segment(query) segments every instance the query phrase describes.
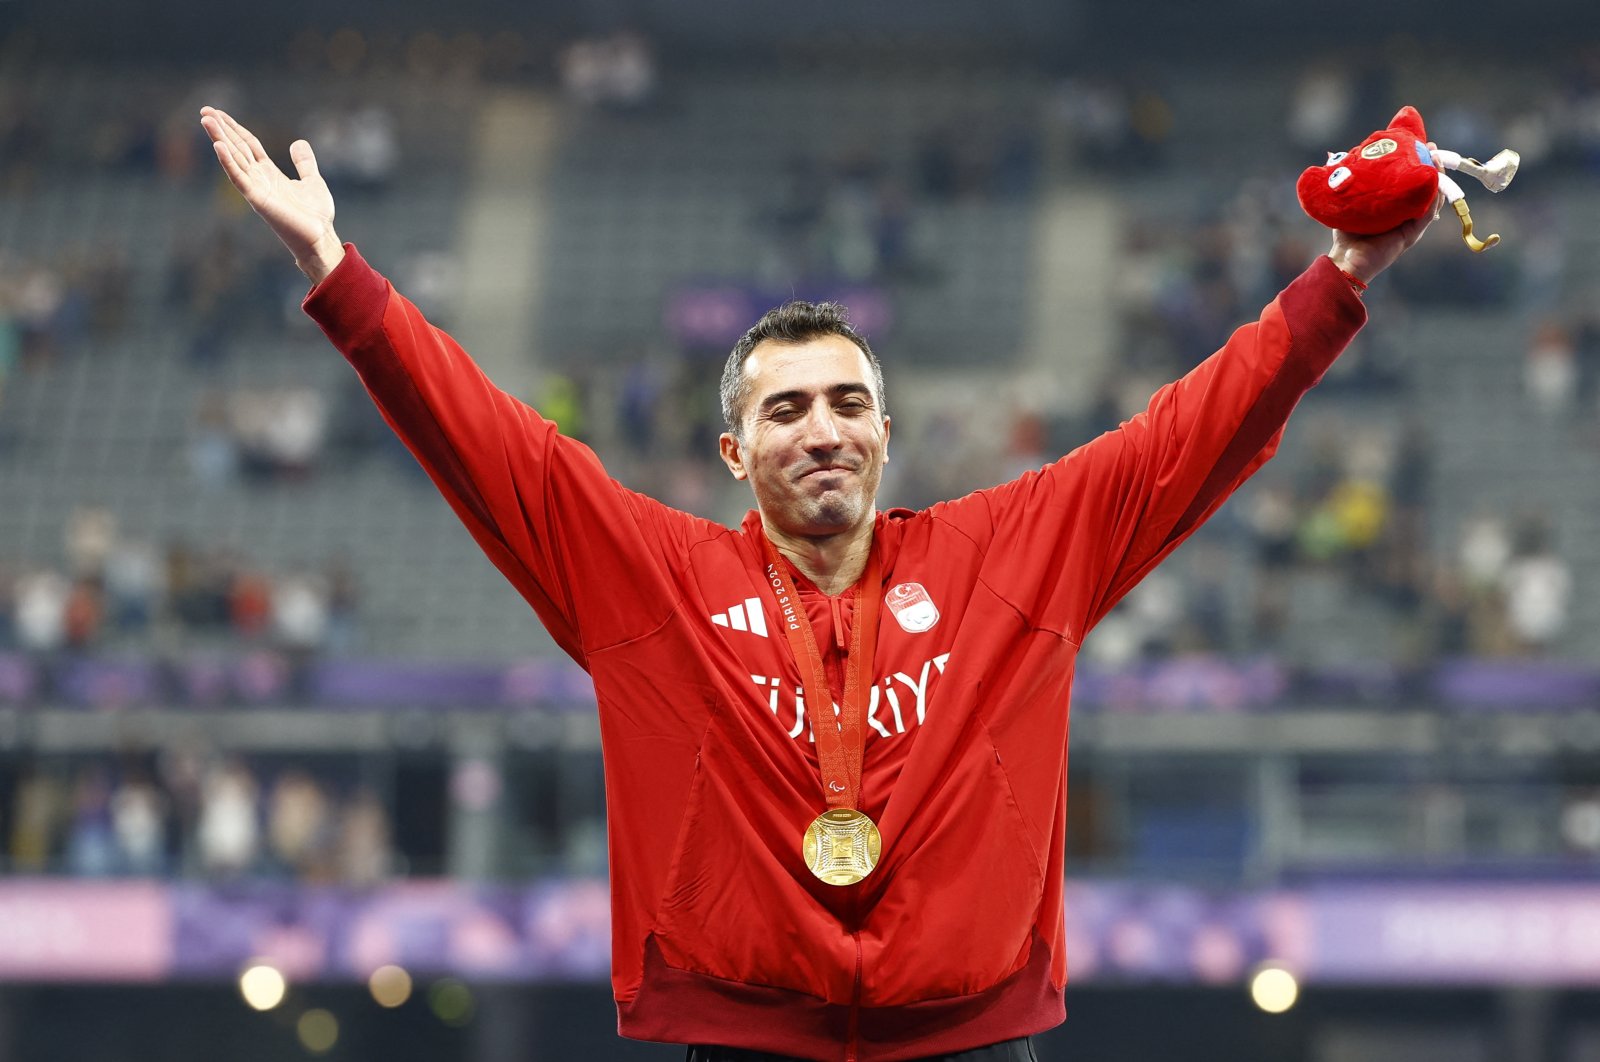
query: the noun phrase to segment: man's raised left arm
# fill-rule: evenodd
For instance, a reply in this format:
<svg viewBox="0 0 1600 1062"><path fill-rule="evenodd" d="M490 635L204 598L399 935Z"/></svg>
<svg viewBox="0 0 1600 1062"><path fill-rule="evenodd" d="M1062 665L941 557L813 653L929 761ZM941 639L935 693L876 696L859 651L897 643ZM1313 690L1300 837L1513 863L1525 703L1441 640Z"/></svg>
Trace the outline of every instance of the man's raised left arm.
<svg viewBox="0 0 1600 1062"><path fill-rule="evenodd" d="M1182 378L1159 390L1146 409L1120 428L1121 446L1103 448L1118 468L1104 485L1115 491L1117 517L1107 525L1106 553L1081 621L1085 631L1209 517L1247 479L1276 453L1287 419L1303 395L1318 382L1368 318L1359 297L1372 281L1418 241L1431 220L1431 215L1374 237L1334 231L1332 247L1272 301L1256 323L1239 328L1221 350Z"/></svg>
<svg viewBox="0 0 1600 1062"><path fill-rule="evenodd" d="M1161 388L1138 415L1045 468L978 495L987 501L980 531L1005 544L1008 556L1040 561L1009 565L1015 586L994 587L1042 626L1078 642L1140 579L1165 558L1276 452L1286 420L1304 393L1314 386L1367 320L1359 293L1418 240L1430 219L1425 218L1373 237L1334 232L1332 247L1270 303L1257 321L1242 325L1217 352L1181 378ZM968 519L979 515L964 503L957 504Z"/></svg>

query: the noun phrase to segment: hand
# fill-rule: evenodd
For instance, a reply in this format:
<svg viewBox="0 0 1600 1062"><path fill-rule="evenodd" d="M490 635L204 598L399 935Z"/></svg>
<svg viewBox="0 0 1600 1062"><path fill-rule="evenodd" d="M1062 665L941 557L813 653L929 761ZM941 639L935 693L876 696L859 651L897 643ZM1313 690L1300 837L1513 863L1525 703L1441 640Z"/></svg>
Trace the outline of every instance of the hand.
<svg viewBox="0 0 1600 1062"><path fill-rule="evenodd" d="M208 106L201 109L201 123L213 143L213 148L229 180L290 251L298 267L316 285L343 260L344 249L333 227L334 203L326 182L320 177L310 143L298 139L289 148L299 179L294 181L273 163L257 138L225 112Z"/></svg>
<svg viewBox="0 0 1600 1062"><path fill-rule="evenodd" d="M1334 230L1334 243L1328 255L1341 270L1367 283L1389 266L1420 239L1444 200L1442 192L1435 204L1435 210L1420 218L1410 220L1387 232L1369 236Z"/></svg>

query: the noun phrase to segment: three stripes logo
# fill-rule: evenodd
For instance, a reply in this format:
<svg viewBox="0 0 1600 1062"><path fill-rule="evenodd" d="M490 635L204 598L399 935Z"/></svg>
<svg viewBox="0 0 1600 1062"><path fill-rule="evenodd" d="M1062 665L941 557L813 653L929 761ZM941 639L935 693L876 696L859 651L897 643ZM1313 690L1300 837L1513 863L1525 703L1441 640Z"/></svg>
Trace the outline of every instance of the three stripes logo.
<svg viewBox="0 0 1600 1062"><path fill-rule="evenodd" d="M763 638L768 637L768 629L760 597L752 597L732 607L725 613L713 614L710 618L713 624L734 630L749 632Z"/></svg>

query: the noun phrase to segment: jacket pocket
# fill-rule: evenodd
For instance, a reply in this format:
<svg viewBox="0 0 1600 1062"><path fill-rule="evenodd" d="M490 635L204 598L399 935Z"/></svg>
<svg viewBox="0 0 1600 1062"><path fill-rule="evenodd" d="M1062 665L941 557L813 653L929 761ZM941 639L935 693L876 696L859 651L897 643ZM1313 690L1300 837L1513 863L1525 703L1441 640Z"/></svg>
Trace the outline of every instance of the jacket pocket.
<svg viewBox="0 0 1600 1062"><path fill-rule="evenodd" d="M809 807L799 794L787 800L745 780L743 772L709 768L703 758L697 765L684 821L652 930L665 962L674 968L740 982L787 989L838 1002L848 1002L853 988L855 945L852 935L809 891L799 849L805 823L796 820Z"/></svg>
<svg viewBox="0 0 1600 1062"><path fill-rule="evenodd" d="M993 748L970 759L937 799L950 810L942 815L938 806L923 807L913 821L919 832L910 838L884 894L869 913L863 935L869 950L863 1004L885 1006L982 992L1003 980L1026 963L1043 891L1044 868Z"/></svg>

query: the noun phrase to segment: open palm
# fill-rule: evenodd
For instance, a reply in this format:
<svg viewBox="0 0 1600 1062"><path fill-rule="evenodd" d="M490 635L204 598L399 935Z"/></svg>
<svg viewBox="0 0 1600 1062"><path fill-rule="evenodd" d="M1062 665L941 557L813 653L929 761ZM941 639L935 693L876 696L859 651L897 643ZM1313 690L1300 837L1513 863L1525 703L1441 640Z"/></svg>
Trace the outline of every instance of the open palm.
<svg viewBox="0 0 1600 1062"><path fill-rule="evenodd" d="M206 106L201 112L201 123L212 141L215 153L229 180L296 258L296 263L314 281L320 281L342 257L342 249L333 227L336 206L326 183L318 171L314 154L308 142L298 139L289 148L299 179L291 179L271 160L258 138L224 111Z"/></svg>

